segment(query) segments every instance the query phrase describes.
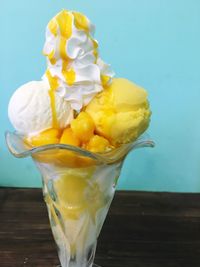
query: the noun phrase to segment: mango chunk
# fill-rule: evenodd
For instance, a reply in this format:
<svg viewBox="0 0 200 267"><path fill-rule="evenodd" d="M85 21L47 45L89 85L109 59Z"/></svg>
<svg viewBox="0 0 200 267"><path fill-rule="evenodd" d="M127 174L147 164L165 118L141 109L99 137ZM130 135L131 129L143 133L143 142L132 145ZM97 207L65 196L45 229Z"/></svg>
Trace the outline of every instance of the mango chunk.
<svg viewBox="0 0 200 267"><path fill-rule="evenodd" d="M42 132L37 135L30 137L29 137L25 140L30 144L35 147L40 146L51 144L55 144L59 143L60 136L61 134L61 130L52 128L47 130L46 130Z"/></svg>
<svg viewBox="0 0 200 267"><path fill-rule="evenodd" d="M62 144L66 144L76 146L80 146L80 141L74 133L71 128L66 128L63 132L62 137L61 135L60 143Z"/></svg>
<svg viewBox="0 0 200 267"><path fill-rule="evenodd" d="M72 130L77 137L78 138L83 142L88 142L93 135L93 134L95 127L94 123L90 115L85 112L80 112L80 113L73 121L72 119L71 126Z"/></svg>
<svg viewBox="0 0 200 267"><path fill-rule="evenodd" d="M108 140L103 137L98 135L94 135L89 141L86 145L86 149L90 151L95 153L98 152L103 152L108 151L109 147L110 149L110 144Z"/></svg>

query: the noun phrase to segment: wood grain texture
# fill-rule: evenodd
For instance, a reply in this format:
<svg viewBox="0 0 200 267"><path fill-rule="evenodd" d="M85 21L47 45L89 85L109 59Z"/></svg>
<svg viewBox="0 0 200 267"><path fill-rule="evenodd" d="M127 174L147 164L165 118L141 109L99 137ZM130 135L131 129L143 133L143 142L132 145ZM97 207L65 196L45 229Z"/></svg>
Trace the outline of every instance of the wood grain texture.
<svg viewBox="0 0 200 267"><path fill-rule="evenodd" d="M103 267L187 267L200 266L200 194L161 193L141 192L135 192L117 192L99 239L95 262ZM12 189L0 188L0 267L56 267L59 263L55 246L49 225L46 208L42 198L42 193L40 189Z"/></svg>

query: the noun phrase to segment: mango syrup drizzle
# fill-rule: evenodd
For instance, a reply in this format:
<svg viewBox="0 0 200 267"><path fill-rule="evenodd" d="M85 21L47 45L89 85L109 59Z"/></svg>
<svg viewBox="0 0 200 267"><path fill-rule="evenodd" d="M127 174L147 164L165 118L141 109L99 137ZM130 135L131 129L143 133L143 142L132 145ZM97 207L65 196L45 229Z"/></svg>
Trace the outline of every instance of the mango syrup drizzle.
<svg viewBox="0 0 200 267"><path fill-rule="evenodd" d="M55 18L54 18L48 23L48 27L51 33L56 37L57 35L57 28L58 28ZM56 58L54 57L55 51L54 49L53 49L50 54L46 55L53 66L56 62Z"/></svg>
<svg viewBox="0 0 200 267"><path fill-rule="evenodd" d="M75 78L75 73L72 69L68 70L67 67L70 61L69 57L67 55L66 50L66 46L67 40L71 37L72 33L72 21L73 19L71 14L66 11L62 11L54 18L49 22L48 27L51 33L56 37L58 33L58 29L59 29L60 35L59 52L60 56L63 60L62 67L62 72L65 79L68 84L71 85L74 83L76 76ZM58 79L57 77L53 77L50 72L51 71L47 70L46 73L50 86L49 94L50 98L52 114L52 127L54 128L58 128L58 123L56 110L55 99L55 91L58 87L59 86ZM48 57L50 61L53 66L56 62L55 56L54 58L55 51L53 50L48 56Z"/></svg>
<svg viewBox="0 0 200 267"><path fill-rule="evenodd" d="M74 23L77 29L82 30L84 30L88 35L93 44L94 49L93 53L95 58L95 64L97 63L98 53L98 42L90 36L90 29L87 17L82 14L77 12L73 12L74 17L75 19ZM109 80L110 82L110 77L105 75L101 75L101 81L103 86L109 85L108 84Z"/></svg>
<svg viewBox="0 0 200 267"><path fill-rule="evenodd" d="M95 62L94 63L96 64L98 56L98 42L91 37L90 34L90 27L89 22L87 18L87 17L82 14L78 12L72 12L74 16L74 23L76 27L78 30L82 30L86 32L91 41L92 41L94 49L93 53L95 58Z"/></svg>
<svg viewBox="0 0 200 267"><path fill-rule="evenodd" d="M49 70L47 70L46 73L46 75L50 85L49 94L51 107L52 115L52 128L56 128L55 129L59 128L57 117L56 107L55 98L55 90L56 90L58 86L58 82L56 78L52 77L52 76Z"/></svg>

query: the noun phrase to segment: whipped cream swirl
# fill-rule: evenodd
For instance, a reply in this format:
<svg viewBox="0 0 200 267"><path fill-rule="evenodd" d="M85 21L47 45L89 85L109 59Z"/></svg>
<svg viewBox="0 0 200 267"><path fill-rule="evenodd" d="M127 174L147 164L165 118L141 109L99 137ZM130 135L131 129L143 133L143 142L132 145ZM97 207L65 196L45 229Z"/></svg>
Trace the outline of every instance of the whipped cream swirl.
<svg viewBox="0 0 200 267"><path fill-rule="evenodd" d="M110 83L114 74L109 65L105 63L100 59L98 51L98 43L93 37L94 31L94 27L86 16L77 12L63 10L52 19L47 26L46 33L46 41L44 47L43 52L47 58L47 69L43 77L43 79L48 81L50 88L56 92L70 104L73 110L80 111L82 107L87 105L95 95Z"/></svg>

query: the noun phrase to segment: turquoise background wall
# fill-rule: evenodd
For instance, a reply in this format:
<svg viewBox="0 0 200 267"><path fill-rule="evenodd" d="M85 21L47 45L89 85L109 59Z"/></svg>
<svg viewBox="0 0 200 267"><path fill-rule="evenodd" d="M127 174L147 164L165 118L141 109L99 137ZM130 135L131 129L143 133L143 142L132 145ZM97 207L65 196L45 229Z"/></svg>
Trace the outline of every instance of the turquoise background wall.
<svg viewBox="0 0 200 267"><path fill-rule="evenodd" d="M87 1L75 0L71 1L51 0L20 0L16 1L6 0L1 0L0 33L1 38L0 45L1 62L0 67L0 186L24 186L35 187L41 185L39 174L30 159L16 159L10 155L5 145L4 134L6 129L12 129L7 117L7 107L10 96L18 86L30 80L40 79L45 69L45 59L41 53L44 41L45 27L50 18L63 8L77 10L85 13L93 22L96 26L96 37L100 44L101 55L104 60L110 63L118 76L125 77L132 80L148 89L153 114L151 126L148 132L158 145L153 149L144 149L136 151L127 157L118 187L124 189L200 192L200 51L200 0L125 0L121 1L115 0Z"/></svg>

